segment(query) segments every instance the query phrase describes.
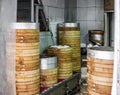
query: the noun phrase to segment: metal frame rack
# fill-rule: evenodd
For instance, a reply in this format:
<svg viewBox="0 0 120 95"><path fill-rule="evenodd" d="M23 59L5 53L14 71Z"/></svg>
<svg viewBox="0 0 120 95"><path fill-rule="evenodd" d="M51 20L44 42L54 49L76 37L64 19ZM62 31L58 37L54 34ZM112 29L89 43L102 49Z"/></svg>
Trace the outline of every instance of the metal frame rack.
<svg viewBox="0 0 120 95"><path fill-rule="evenodd" d="M74 94L80 91L80 72L73 75L73 76L68 79L65 80L59 83L54 85L53 87L49 88L41 93L39 94L42 95L76 95Z"/></svg>

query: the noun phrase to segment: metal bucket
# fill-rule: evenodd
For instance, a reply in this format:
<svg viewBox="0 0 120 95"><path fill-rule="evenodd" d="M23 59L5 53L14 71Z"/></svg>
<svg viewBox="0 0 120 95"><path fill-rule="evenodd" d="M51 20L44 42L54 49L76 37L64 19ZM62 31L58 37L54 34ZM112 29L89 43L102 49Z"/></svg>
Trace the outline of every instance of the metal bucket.
<svg viewBox="0 0 120 95"><path fill-rule="evenodd" d="M88 85L88 89L87 87L89 95L110 95L111 93L112 82L113 70L113 60L114 56L113 58L114 52L113 54L113 49L109 47L96 47L88 49L87 56L88 63L87 61L88 77L87 81Z"/></svg>
<svg viewBox="0 0 120 95"><path fill-rule="evenodd" d="M94 42L92 43L96 44L104 45L104 31L100 30L89 30L89 34L88 32L89 36L89 41Z"/></svg>

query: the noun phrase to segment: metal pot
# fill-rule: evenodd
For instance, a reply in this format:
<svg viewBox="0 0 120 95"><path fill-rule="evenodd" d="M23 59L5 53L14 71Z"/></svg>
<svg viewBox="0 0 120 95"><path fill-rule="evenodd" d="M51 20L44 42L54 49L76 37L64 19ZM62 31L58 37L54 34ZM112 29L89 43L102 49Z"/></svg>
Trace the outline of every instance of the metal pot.
<svg viewBox="0 0 120 95"><path fill-rule="evenodd" d="M89 41L90 41L96 44L100 44L103 45L104 43L104 31L100 30L89 30L89 34L88 32L89 36Z"/></svg>

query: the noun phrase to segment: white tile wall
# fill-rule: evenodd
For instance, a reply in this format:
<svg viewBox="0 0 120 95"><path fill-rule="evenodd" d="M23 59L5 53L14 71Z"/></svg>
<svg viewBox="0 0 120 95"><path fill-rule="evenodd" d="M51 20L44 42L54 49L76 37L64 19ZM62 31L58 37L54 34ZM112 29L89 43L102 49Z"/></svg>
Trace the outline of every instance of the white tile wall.
<svg viewBox="0 0 120 95"><path fill-rule="evenodd" d="M88 8L78 8L77 11L77 20L86 20L87 18L87 14Z"/></svg>
<svg viewBox="0 0 120 95"><path fill-rule="evenodd" d="M86 34L87 30L87 21L78 21L79 24L80 22L80 31L83 31L79 33L81 33L82 36L82 34Z"/></svg>
<svg viewBox="0 0 120 95"><path fill-rule="evenodd" d="M87 21L77 21L77 23L80 23L80 32L81 38L80 36L81 40L81 43L86 43L86 39L85 39L87 35L87 31L88 33L87 28Z"/></svg>
<svg viewBox="0 0 120 95"><path fill-rule="evenodd" d="M82 43L86 41L87 33L88 35L88 30L98 29L103 30L104 30L104 0L77 0L77 22L81 23L80 24L81 32L81 41Z"/></svg>
<svg viewBox="0 0 120 95"><path fill-rule="evenodd" d="M64 22L64 9L61 9L61 18Z"/></svg>
<svg viewBox="0 0 120 95"><path fill-rule="evenodd" d="M87 30L92 30L96 29L96 21L87 21Z"/></svg>
<svg viewBox="0 0 120 95"><path fill-rule="evenodd" d="M50 1L51 0L42 0L44 6L48 6Z"/></svg>
<svg viewBox="0 0 120 95"><path fill-rule="evenodd" d="M53 20L53 22L61 20L62 21L64 21L64 9L57 8L51 7L49 7L49 14L50 22L52 22Z"/></svg>
<svg viewBox="0 0 120 95"><path fill-rule="evenodd" d="M95 10L95 20L98 21L103 21L104 19L104 9L101 7L96 7Z"/></svg>
<svg viewBox="0 0 120 95"><path fill-rule="evenodd" d="M88 7L95 7L95 0L88 0Z"/></svg>
<svg viewBox="0 0 120 95"><path fill-rule="evenodd" d="M55 12L56 10L55 15L56 19L63 18L64 18L63 12L64 13L63 9L56 9Z"/></svg>
<svg viewBox="0 0 120 95"><path fill-rule="evenodd" d="M54 7L64 8L65 4L64 6L64 0L42 0L42 1L45 6L49 6Z"/></svg>
<svg viewBox="0 0 120 95"><path fill-rule="evenodd" d="M57 0L57 6L61 8L64 8L65 7L65 3L64 5L65 0Z"/></svg>
<svg viewBox="0 0 120 95"><path fill-rule="evenodd" d="M104 7L104 0L96 0L96 1L95 4L96 2L96 7Z"/></svg>
<svg viewBox="0 0 120 95"><path fill-rule="evenodd" d="M59 7L57 6L58 2L57 4L58 0L49 0L49 6L55 7Z"/></svg>
<svg viewBox="0 0 120 95"><path fill-rule="evenodd" d="M53 7L49 7L49 17L53 22L53 19L57 19L55 17L55 15L57 9Z"/></svg>
<svg viewBox="0 0 120 95"><path fill-rule="evenodd" d="M65 5L64 0L42 0L44 6L45 12L47 17L51 19L51 18L55 20L54 21L59 19L60 21L61 19L64 20L64 5L65 7L64 3Z"/></svg>
<svg viewBox="0 0 120 95"><path fill-rule="evenodd" d="M85 42L88 31L88 30L95 29L99 29L103 30L104 28L104 7L103 9L104 5L104 0L77 0L77 22L81 23L80 24L81 32L81 42ZM64 5L65 0L42 0L45 8L45 11L46 15L49 19L50 23L54 23L54 24L50 26L52 27L56 27L57 22L64 22L64 11L65 5ZM56 34L55 36L56 31L55 28L52 28L53 33L54 35L54 39L56 39Z"/></svg>
<svg viewBox="0 0 120 95"><path fill-rule="evenodd" d="M104 22L102 21L96 21L96 29L104 30Z"/></svg>
<svg viewBox="0 0 120 95"><path fill-rule="evenodd" d="M88 22L90 20L95 20L95 8L93 7L87 8L88 11L87 12L87 18Z"/></svg>
<svg viewBox="0 0 120 95"><path fill-rule="evenodd" d="M44 10L46 17L47 19L49 16L49 8L50 7L46 6L45 5Z"/></svg>
<svg viewBox="0 0 120 95"><path fill-rule="evenodd" d="M88 0L77 0L77 7L87 7L88 5Z"/></svg>
<svg viewBox="0 0 120 95"><path fill-rule="evenodd" d="M64 22L64 7L65 7L64 3L65 5L64 0L42 0L44 6L45 12L46 17L49 18L50 26L50 32L51 30L53 34L54 44L58 43L57 42L56 36L57 38L56 31L57 33L56 26L59 22L60 23Z"/></svg>

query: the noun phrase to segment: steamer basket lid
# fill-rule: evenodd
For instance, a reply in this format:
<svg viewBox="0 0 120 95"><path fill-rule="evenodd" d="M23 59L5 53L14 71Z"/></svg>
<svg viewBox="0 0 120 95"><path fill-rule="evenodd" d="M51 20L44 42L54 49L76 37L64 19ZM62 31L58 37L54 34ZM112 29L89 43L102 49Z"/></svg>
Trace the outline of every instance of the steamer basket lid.
<svg viewBox="0 0 120 95"><path fill-rule="evenodd" d="M39 29L39 23L30 23L26 22L28 23L21 22L19 23L13 23L12 26L13 29Z"/></svg>
<svg viewBox="0 0 120 95"><path fill-rule="evenodd" d="M87 52L87 56L95 58L104 59L109 60L113 60L114 56L113 48L109 47L106 47L102 46L100 47L96 47L88 48Z"/></svg>
<svg viewBox="0 0 120 95"><path fill-rule="evenodd" d="M62 23L57 25L59 26L57 27L79 27L81 25L78 23Z"/></svg>
<svg viewBox="0 0 120 95"><path fill-rule="evenodd" d="M70 48L70 46L66 45L53 45L55 46L51 46L51 48L55 48L62 49Z"/></svg>
<svg viewBox="0 0 120 95"><path fill-rule="evenodd" d="M64 23L64 26L67 27L79 27L79 23Z"/></svg>

